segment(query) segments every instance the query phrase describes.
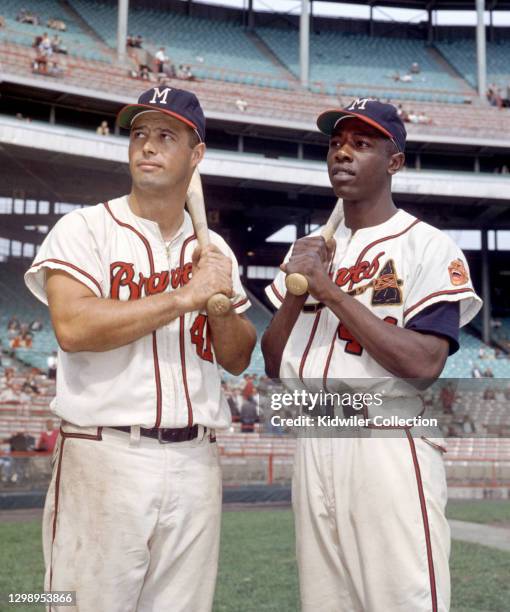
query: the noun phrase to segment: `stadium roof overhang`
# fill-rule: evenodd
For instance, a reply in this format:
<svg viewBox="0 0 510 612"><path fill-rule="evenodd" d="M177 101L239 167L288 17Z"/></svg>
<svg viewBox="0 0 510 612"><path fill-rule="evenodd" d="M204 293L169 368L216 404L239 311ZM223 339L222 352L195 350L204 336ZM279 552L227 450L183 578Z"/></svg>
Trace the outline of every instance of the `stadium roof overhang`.
<svg viewBox="0 0 510 612"><path fill-rule="evenodd" d="M403 8L429 10L475 10L475 4L473 0L370 0L365 4L373 6ZM510 10L510 0L488 0L486 3L486 10ZM340 4L360 4L360 0L319 0L326 2Z"/></svg>

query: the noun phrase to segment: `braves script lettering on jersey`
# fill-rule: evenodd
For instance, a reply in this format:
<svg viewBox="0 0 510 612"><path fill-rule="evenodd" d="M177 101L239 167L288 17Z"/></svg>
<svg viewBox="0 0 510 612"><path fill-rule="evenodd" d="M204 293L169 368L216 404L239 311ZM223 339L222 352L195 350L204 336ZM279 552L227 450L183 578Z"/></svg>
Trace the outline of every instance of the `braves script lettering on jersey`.
<svg viewBox="0 0 510 612"><path fill-rule="evenodd" d="M450 238L438 230L400 209L394 216L379 226L359 229L352 237L350 230L342 223L335 233L336 248L331 267L331 276L339 287L353 295L382 319L391 318L391 322L403 328L417 314L433 304L445 301L459 301L461 327L474 317L481 305L481 301L475 293L467 272L468 267L463 254ZM280 372L280 378L323 379L386 377L391 375L360 346L331 311L320 306L301 313L284 351ZM280 306L286 293L285 276L282 271L265 291L276 309ZM460 283L448 269L456 264L465 272L459 275ZM314 300L310 298L306 302L312 304ZM284 261L290 258L290 250Z"/></svg>
<svg viewBox="0 0 510 612"><path fill-rule="evenodd" d="M52 408L58 416L77 425L86 426L120 426L138 424L144 427L185 427L194 423L213 428L227 427L230 422L230 411L221 390L218 367L214 360L205 312L191 312L131 344L107 351L69 353L59 350L59 369L67 375L57 377L57 398ZM61 219L46 238L26 276L27 285L39 299L46 303L44 269L60 269L70 274L91 289L97 297L131 300L175 289L187 283L191 276L191 256L197 244L189 215L185 212L184 223L167 248L156 223L136 216L131 211L125 196L110 202L72 212ZM240 281L236 259L229 247L219 235L211 231L211 239L233 262L234 309L240 314L250 306ZM119 410L119 406L129 406L129 410Z"/></svg>
<svg viewBox="0 0 510 612"><path fill-rule="evenodd" d="M450 587L448 559L450 544L449 529L444 512L447 496L441 441L415 435L410 428L401 428L386 437L377 437L375 430L366 429L360 437L312 437L298 439L292 493L295 518L302 610L306 612L445 612L449 609ZM330 268L330 279L388 324L404 327L420 312L438 302L459 302L460 324L465 325L480 309L481 301L474 292L464 255L446 235L402 210L380 225L358 229L354 234L342 222L335 234L336 248ZM299 384L316 391L320 388L335 391L335 384L366 388L384 382L385 398L381 407L364 408L369 419L377 414L413 417L422 412L423 406L414 387L396 378L376 361L330 309L309 297L291 332L282 357L279 376L290 385ZM280 272L265 292L278 309L286 296L285 275Z"/></svg>

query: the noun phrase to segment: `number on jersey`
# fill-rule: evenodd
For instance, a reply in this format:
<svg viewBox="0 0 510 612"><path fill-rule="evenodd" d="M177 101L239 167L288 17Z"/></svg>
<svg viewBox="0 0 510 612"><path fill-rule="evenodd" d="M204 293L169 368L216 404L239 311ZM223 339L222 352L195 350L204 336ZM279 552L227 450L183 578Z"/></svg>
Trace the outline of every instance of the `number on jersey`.
<svg viewBox="0 0 510 612"><path fill-rule="evenodd" d="M344 350L347 353L355 355L361 356L363 352L363 347L344 324L341 321L338 327L338 338L346 342ZM388 315L384 320L384 321L392 325L397 325L397 319Z"/></svg>
<svg viewBox="0 0 510 612"><path fill-rule="evenodd" d="M211 337L210 330L206 315L199 314L196 318L190 330L191 342L195 345L198 356L205 361L213 362L213 355L211 343Z"/></svg>

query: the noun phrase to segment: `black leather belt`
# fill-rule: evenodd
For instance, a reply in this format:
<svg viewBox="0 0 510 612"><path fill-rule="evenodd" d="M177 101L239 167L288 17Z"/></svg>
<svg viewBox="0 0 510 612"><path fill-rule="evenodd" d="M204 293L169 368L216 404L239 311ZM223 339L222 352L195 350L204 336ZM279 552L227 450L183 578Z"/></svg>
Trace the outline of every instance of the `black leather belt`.
<svg viewBox="0 0 510 612"><path fill-rule="evenodd" d="M192 427L178 428L154 428L148 429L144 428L140 428L140 435L146 437L157 439L161 444L169 443L189 441L197 438L198 434L198 425L193 425ZM118 426L111 428L127 433L131 433L131 426Z"/></svg>
<svg viewBox="0 0 510 612"><path fill-rule="evenodd" d="M302 309L304 313L311 314L315 313L324 308L324 304L320 302L312 304L305 304Z"/></svg>

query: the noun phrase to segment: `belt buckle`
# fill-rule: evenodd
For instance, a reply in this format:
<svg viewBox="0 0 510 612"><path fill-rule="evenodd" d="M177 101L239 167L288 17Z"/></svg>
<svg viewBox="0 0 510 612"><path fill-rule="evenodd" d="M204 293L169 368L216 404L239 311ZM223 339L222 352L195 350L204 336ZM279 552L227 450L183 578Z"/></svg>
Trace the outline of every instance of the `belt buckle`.
<svg viewBox="0 0 510 612"><path fill-rule="evenodd" d="M169 444L173 442L173 440L167 440L163 439L163 432L168 428L158 428L158 432L157 437L159 443L162 444Z"/></svg>

